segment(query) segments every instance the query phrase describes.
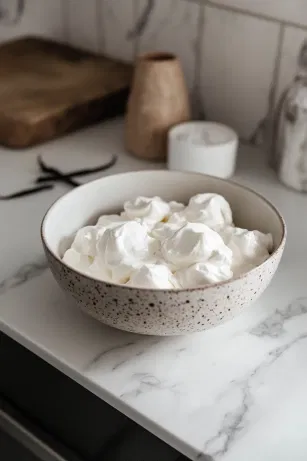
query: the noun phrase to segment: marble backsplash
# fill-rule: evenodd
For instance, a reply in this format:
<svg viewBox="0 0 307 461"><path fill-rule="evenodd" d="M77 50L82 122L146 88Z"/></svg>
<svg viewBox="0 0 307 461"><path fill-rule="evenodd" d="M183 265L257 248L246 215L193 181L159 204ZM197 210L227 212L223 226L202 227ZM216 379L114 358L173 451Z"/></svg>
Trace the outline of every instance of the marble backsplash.
<svg viewBox="0 0 307 461"><path fill-rule="evenodd" d="M0 40L29 33L51 37L83 48L105 53L111 56L130 61L139 53L151 50L162 50L174 52L180 57L191 93L194 108L197 116L226 123L238 131L242 139L255 143L261 143L266 122L272 118L279 97L294 75L298 51L302 42L307 35L307 0L118 0L25 0L21 17L14 22L4 21L0 24ZM14 3L19 4L18 0L0 0L0 19L3 6Z"/></svg>

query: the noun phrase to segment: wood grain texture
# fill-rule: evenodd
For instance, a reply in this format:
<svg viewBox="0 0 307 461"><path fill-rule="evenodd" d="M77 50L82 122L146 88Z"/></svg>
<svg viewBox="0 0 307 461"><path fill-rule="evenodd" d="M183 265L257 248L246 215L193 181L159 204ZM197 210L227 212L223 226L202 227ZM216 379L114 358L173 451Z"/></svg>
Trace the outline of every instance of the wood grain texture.
<svg viewBox="0 0 307 461"><path fill-rule="evenodd" d="M191 111L188 92L180 62L176 56L170 53L156 52L142 55L138 58L130 96L128 101L125 125L125 144L128 151L139 158L155 161L165 161L167 153L167 135L170 128L180 123L190 120L191 116Z"/></svg>
<svg viewBox="0 0 307 461"><path fill-rule="evenodd" d="M78 50L69 46L34 37L27 37L2 45L0 51L0 143L10 147L17 148L25 147L45 141L77 128L124 112L132 77L132 66L109 58Z"/></svg>

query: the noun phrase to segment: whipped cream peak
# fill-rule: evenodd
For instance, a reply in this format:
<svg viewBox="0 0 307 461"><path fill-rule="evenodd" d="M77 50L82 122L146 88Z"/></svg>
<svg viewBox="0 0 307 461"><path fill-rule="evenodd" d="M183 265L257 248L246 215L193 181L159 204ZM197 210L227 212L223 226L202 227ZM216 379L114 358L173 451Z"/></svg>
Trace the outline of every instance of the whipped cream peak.
<svg viewBox="0 0 307 461"><path fill-rule="evenodd" d="M188 216L188 213L186 208L182 210L174 213L171 215L167 222L169 224L176 225L177 227L181 227L189 222ZM193 219L191 222L195 222Z"/></svg>
<svg viewBox="0 0 307 461"><path fill-rule="evenodd" d="M100 279L107 281L110 281L112 278L112 272L108 269L106 267L102 262L102 261L97 258L95 258L91 265L87 268L86 274L99 280Z"/></svg>
<svg viewBox="0 0 307 461"><path fill-rule="evenodd" d="M128 221L129 219L128 220L125 216L113 215L104 215L100 216L97 222L96 226L98 229L103 228L105 228L115 226L120 223L123 223Z"/></svg>
<svg viewBox="0 0 307 461"><path fill-rule="evenodd" d="M149 249L149 237L146 228L137 222L129 221L107 228L105 231L99 238L97 242L97 250L102 257L107 267L111 267L124 263L132 264L131 263L146 259Z"/></svg>
<svg viewBox="0 0 307 461"><path fill-rule="evenodd" d="M227 247L219 234L206 225L201 223L187 223L180 228L170 237L164 240L161 248L162 254L165 260L176 267L181 267L191 265L198 262L204 262L208 260L213 256L218 255L230 263L232 262L232 251Z"/></svg>
<svg viewBox="0 0 307 461"><path fill-rule="evenodd" d="M259 265L268 258L273 249L273 240L271 234L265 234L257 230L253 231L240 228L230 227L224 231L224 240L229 248L231 248L234 256L232 268L236 276L237 275L247 271Z"/></svg>
<svg viewBox="0 0 307 461"><path fill-rule="evenodd" d="M170 201L172 202L169 202L170 211L170 215L172 215L174 213L179 212L185 209L185 205L182 204L182 203L174 201Z"/></svg>
<svg viewBox="0 0 307 461"><path fill-rule="evenodd" d="M172 237L177 230L182 227L182 224L178 225L178 224L168 222L164 223L165 222L158 222L151 231L150 234L152 237L160 241L162 241L168 238Z"/></svg>
<svg viewBox="0 0 307 461"><path fill-rule="evenodd" d="M149 222L154 224L160 221L166 220L170 213L171 209L170 204L164 201L160 197L156 197L150 198L141 196L132 201L128 201L124 203L124 215L130 219L141 219Z"/></svg>
<svg viewBox="0 0 307 461"><path fill-rule="evenodd" d="M133 272L130 277L130 279L127 284L129 286L137 286L146 288L157 289L172 289L180 287L176 279L168 267L164 264L144 264Z"/></svg>
<svg viewBox="0 0 307 461"><path fill-rule="evenodd" d="M179 283L182 288L192 288L208 284L216 283L228 280L233 277L233 273L230 266L227 262L218 259L212 258L206 262L197 263L188 267L178 270L175 275Z"/></svg>
<svg viewBox="0 0 307 461"><path fill-rule="evenodd" d="M93 261L93 259L89 256L88 255L79 253L79 252L72 248L71 248L66 251L64 255L63 260L67 265L81 272L87 273L88 270Z"/></svg>
<svg viewBox="0 0 307 461"><path fill-rule="evenodd" d="M175 224L194 223L201 223L206 225L216 231L220 231L224 228L233 224L232 219L232 212L228 203L221 195L209 193L202 194L199 194L191 198L187 207L172 214L168 222Z"/></svg>
<svg viewBox="0 0 307 461"><path fill-rule="evenodd" d="M96 255L96 235L97 231L95 226L87 226L82 228L77 232L71 247L73 249L77 252L84 255L90 256L94 258Z"/></svg>
<svg viewBox="0 0 307 461"><path fill-rule="evenodd" d="M188 206L186 210L188 221L193 219L197 222L201 222L215 230L220 230L227 226L231 225L233 223L232 216L232 212L229 204L224 197L218 194L210 193L205 193L196 195L190 199Z"/></svg>

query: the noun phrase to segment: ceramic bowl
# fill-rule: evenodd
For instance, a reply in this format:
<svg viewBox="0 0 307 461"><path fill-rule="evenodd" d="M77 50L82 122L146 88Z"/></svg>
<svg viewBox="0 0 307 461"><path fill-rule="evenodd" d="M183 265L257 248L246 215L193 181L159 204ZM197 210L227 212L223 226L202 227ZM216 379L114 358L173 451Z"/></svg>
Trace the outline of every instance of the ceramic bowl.
<svg viewBox="0 0 307 461"><path fill-rule="evenodd" d="M142 171L121 174L102 178L72 190L54 203L44 217L41 230L43 243L51 271L62 289L71 296L82 310L107 325L131 332L156 335L179 335L204 330L215 326L232 318L260 296L271 280L279 264L285 246L286 234L285 223L276 208L263 197L251 190L230 181L195 173L168 171ZM83 226L95 223L99 215L120 212L124 202L140 195L149 196L159 195L167 201L175 200L186 203L192 195L211 191L222 195L230 202L236 226L259 230L273 235L274 250L269 258L258 267L232 280L198 288L174 290L133 288L101 281L82 274L63 263L61 259L65 251L71 244L74 233Z"/></svg>

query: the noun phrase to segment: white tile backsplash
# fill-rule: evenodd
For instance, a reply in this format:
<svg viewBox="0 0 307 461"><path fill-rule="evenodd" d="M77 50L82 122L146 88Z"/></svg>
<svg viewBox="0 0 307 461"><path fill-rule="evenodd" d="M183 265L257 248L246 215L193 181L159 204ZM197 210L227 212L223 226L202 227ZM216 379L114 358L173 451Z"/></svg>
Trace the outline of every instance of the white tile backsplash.
<svg viewBox="0 0 307 461"><path fill-rule="evenodd" d="M203 40L203 63L201 72L202 88L202 97L207 117L216 121L228 124L238 131L243 138L249 138L260 120L265 114L267 109L270 85L272 80L274 65L278 42L278 25L227 11L208 7L206 10Z"/></svg>
<svg viewBox="0 0 307 461"><path fill-rule="evenodd" d="M137 8L138 0L98 0L99 4L97 13L100 17L100 25L101 29L100 34L100 50L104 53L113 57L127 61L133 60L135 56L135 40L129 37L135 23L137 16Z"/></svg>
<svg viewBox="0 0 307 461"><path fill-rule="evenodd" d="M0 22L0 40L3 41L24 35L38 35L51 38L55 38L59 40L64 40L65 36L65 25L62 0L43 1L41 0L27 0L25 3L25 9L20 19L16 25L4 24Z"/></svg>
<svg viewBox="0 0 307 461"><path fill-rule="evenodd" d="M274 95L274 105L295 74L297 56L302 42L307 35L307 0L26 0L24 13L16 25L9 24L10 20L0 22L0 42L17 36L33 34L68 42L78 47L102 53L127 61L133 61L137 53L152 51L169 51L178 55L182 63L187 82L193 96L193 107L197 109L200 117L203 112L207 118L228 124L236 129L242 138L248 139L263 119L268 122L272 114L270 95ZM9 9L14 20L14 5L18 0L0 0L0 7L4 11Z"/></svg>
<svg viewBox="0 0 307 461"><path fill-rule="evenodd" d="M211 0L210 3L222 5L228 8L233 7L249 12L267 16L271 18L288 22L292 22L299 25L307 26L307 0Z"/></svg>
<svg viewBox="0 0 307 461"><path fill-rule="evenodd" d="M139 38L138 49L140 53L151 51L165 51L177 54L181 61L188 85L191 89L193 87L195 74L196 58L195 42L196 42L200 5L182 0L157 0L147 22L143 32ZM146 7L147 0L139 0L140 12Z"/></svg>
<svg viewBox="0 0 307 461"><path fill-rule="evenodd" d="M99 51L99 37L100 39L99 30L100 23L97 17L97 0L91 0L87 1L81 0L62 0L66 2L64 6L67 10L67 38L69 43L86 50Z"/></svg>

